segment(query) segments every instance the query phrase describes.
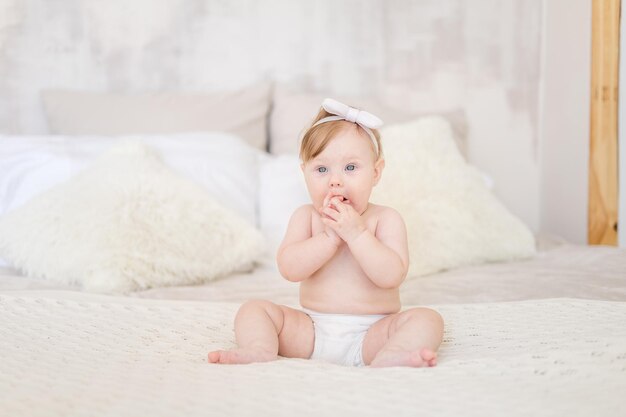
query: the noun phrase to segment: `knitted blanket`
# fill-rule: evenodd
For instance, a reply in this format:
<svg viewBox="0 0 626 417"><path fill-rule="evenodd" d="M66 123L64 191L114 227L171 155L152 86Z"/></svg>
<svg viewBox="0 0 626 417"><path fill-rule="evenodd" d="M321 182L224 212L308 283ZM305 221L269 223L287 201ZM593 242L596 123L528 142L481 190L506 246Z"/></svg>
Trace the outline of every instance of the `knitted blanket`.
<svg viewBox="0 0 626 417"><path fill-rule="evenodd" d="M283 359L270 363L243 365L215 365L205 362L208 350L234 346L233 320L238 304L209 302L146 300L57 291L0 293L0 415L7 416L255 416L433 416L531 415L536 416L614 416L626 414L626 302L555 299L500 303L433 305L446 319L445 337L440 349L438 367L418 369L400 368L375 369L343 367L318 361Z"/></svg>

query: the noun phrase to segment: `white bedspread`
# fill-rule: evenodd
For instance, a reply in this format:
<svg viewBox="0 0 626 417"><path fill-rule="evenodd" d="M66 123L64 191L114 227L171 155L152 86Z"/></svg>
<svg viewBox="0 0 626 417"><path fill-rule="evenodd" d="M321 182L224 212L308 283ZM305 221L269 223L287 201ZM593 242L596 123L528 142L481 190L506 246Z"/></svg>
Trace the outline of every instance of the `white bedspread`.
<svg viewBox="0 0 626 417"><path fill-rule="evenodd" d="M207 351L234 346L233 317L242 300L260 298L297 307L298 286L281 278L271 258L250 274L238 274L203 286L159 288L116 297L90 294L19 275L16 271L0 268L0 416L190 416L203 415L298 416L432 416L522 416L626 416L626 284L626 251L603 247L587 247L563 244L545 248L533 260L468 267L409 280L400 289L404 306L428 305L440 311L446 322L444 342L441 347L438 367L426 369L387 369L347 368L315 361L283 359L273 363L236 366L206 364Z"/></svg>
<svg viewBox="0 0 626 417"><path fill-rule="evenodd" d="M515 302L433 305L446 319L446 330L438 367L423 369L390 368L386 369L350 368L314 361L283 359L273 363L231 366L206 364L208 350L234 345L232 319L238 305L233 303L152 300L99 296L63 291L0 292L0 416L175 416L228 415L261 416L384 416L483 416L487 415L578 416L617 416L626 413L626 303L594 300L555 299Z"/></svg>

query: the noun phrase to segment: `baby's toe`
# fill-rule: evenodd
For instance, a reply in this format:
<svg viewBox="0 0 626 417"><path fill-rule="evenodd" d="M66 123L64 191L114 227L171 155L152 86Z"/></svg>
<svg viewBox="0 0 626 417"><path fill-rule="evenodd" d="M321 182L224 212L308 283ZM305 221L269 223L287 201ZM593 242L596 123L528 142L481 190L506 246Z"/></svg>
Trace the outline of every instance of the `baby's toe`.
<svg viewBox="0 0 626 417"><path fill-rule="evenodd" d="M208 353L208 362L211 363L217 363L219 360L220 356L220 352L218 351L213 351Z"/></svg>
<svg viewBox="0 0 626 417"><path fill-rule="evenodd" d="M437 355L436 352L426 348L425 348L420 351L420 355L424 361L430 361L434 359L436 359Z"/></svg>

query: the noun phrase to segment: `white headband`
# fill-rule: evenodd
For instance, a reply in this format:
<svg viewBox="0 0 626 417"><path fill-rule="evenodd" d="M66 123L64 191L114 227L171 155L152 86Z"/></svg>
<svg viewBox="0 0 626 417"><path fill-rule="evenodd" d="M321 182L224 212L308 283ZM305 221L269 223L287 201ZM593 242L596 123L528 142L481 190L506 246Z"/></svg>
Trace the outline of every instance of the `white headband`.
<svg viewBox="0 0 626 417"><path fill-rule="evenodd" d="M349 106L327 97L322 103L322 107L329 113L333 114L335 116L329 116L321 119L311 126L311 128L324 123L333 121L344 120L349 122L358 124L360 126L367 132L371 139L377 154L379 153L378 146L376 138L371 129L377 129L383 125L383 121L374 115L365 111L360 110Z"/></svg>

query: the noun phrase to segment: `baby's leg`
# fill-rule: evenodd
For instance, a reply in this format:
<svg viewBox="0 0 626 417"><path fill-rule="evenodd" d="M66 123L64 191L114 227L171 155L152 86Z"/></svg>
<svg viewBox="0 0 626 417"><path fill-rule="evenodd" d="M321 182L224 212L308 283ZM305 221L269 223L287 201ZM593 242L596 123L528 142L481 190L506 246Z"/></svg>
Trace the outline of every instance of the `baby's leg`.
<svg viewBox="0 0 626 417"><path fill-rule="evenodd" d="M373 325L368 331L363 343L363 358L365 363L374 366L436 366L436 352L443 338L443 319L436 311L425 308L415 308L386 317Z"/></svg>
<svg viewBox="0 0 626 417"><path fill-rule="evenodd" d="M238 348L228 351L214 351L209 353L208 362L224 364L262 362L276 360L278 355L299 358L308 358L312 355L314 340L314 328L310 317L303 312L262 300L254 300L245 303L240 308L235 319L235 331Z"/></svg>

